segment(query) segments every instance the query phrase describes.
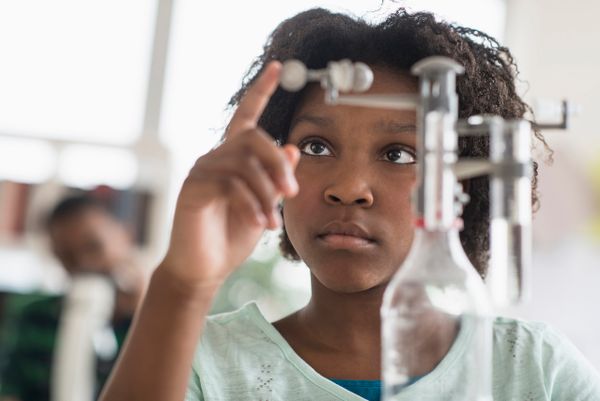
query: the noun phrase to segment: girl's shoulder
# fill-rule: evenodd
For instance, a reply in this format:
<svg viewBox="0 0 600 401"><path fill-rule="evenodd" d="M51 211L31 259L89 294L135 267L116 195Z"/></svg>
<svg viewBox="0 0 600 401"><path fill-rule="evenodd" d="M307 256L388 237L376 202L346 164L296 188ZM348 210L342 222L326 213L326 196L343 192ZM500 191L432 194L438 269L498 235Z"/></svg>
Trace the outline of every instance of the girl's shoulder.
<svg viewBox="0 0 600 401"><path fill-rule="evenodd" d="M499 316L494 318L493 327L494 341L496 346L506 344L511 348L515 348L520 345L529 347L541 342L547 341L560 343L562 341L561 336L556 330L546 323L538 321L533 321L510 317Z"/></svg>
<svg viewBox="0 0 600 401"><path fill-rule="evenodd" d="M494 386L498 387L495 392L504 394L513 391L521 396L538 385L541 392L552 395L552 399L600 401L600 377L597 371L565 335L546 323L506 317L499 317L494 320L494 347L493 351L494 371Z"/></svg>
<svg viewBox="0 0 600 401"><path fill-rule="evenodd" d="M211 342L213 346L225 341L229 341L236 340L238 344L250 341L256 341L257 337L268 342L273 342L273 327L266 319L255 302L248 302L236 310L232 311L208 316L206 320L204 331L201 342Z"/></svg>
<svg viewBox="0 0 600 401"><path fill-rule="evenodd" d="M558 357L562 352L566 352L570 353L574 352L579 353L576 348L565 335L558 330L547 323L516 318L499 316L494 319L493 327L494 343L494 351L497 352L501 349L508 349L510 355L514 357L522 353L537 354L545 359ZM505 353L499 353L500 356ZM548 353L551 349L552 353Z"/></svg>

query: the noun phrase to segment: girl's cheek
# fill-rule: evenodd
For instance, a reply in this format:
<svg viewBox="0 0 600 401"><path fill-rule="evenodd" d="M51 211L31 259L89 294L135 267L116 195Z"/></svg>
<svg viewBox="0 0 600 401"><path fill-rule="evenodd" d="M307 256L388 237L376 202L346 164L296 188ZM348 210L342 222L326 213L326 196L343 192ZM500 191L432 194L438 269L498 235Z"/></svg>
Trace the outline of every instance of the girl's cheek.
<svg viewBox="0 0 600 401"><path fill-rule="evenodd" d="M296 197L300 197L303 193L314 191L314 189L318 184L323 173L322 171L320 174L318 169L312 168L307 163L303 163L302 159L296 169L295 175L299 186L299 191Z"/></svg>

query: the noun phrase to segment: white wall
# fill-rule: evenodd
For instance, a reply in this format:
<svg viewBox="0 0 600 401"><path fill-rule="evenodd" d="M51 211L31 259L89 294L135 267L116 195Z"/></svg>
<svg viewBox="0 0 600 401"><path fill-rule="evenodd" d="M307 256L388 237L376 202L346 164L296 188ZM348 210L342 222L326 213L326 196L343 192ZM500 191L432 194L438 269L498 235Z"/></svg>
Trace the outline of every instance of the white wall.
<svg viewBox="0 0 600 401"><path fill-rule="evenodd" d="M539 98L556 99L566 98L579 104L582 110L568 131L545 131L545 137L555 152L553 166L541 163L540 174L541 208L534 219L534 251L533 300L516 312L522 316L548 322L566 334L590 360L600 370L600 315L598 308L600 301L600 240L597 230L600 214L599 200L600 136L598 128L600 79L600 24L598 20L600 13L600 2L593 0L576 0L568 2L557 0L507 0L506 44L511 48L521 71L521 91L529 102Z"/></svg>

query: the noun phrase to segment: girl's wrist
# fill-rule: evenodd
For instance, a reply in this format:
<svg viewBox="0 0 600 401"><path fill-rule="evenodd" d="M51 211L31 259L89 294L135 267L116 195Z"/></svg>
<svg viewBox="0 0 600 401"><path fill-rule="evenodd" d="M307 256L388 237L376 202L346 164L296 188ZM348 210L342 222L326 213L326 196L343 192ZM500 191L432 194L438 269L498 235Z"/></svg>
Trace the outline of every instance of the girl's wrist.
<svg viewBox="0 0 600 401"><path fill-rule="evenodd" d="M150 282L150 289L154 288L160 291L164 297L168 297L165 301L181 302L183 307L185 305L194 306L204 306L207 302L211 303L223 283L223 280L200 281L190 280L179 276L163 262L156 269L153 273Z"/></svg>

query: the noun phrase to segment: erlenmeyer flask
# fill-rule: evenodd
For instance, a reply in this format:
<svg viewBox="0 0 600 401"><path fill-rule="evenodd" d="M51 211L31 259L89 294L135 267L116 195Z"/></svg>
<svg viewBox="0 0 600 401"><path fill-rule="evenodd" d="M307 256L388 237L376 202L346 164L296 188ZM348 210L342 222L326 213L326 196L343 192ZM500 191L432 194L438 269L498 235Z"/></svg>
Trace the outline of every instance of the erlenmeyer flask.
<svg viewBox="0 0 600 401"><path fill-rule="evenodd" d="M457 227L446 230L428 230L417 227L413 244L407 258L386 289L382 307L382 373L384 382L383 397L384 401L411 400L417 395L420 401L492 401L491 390L492 326L491 309L484 284L465 254L461 245Z"/></svg>

